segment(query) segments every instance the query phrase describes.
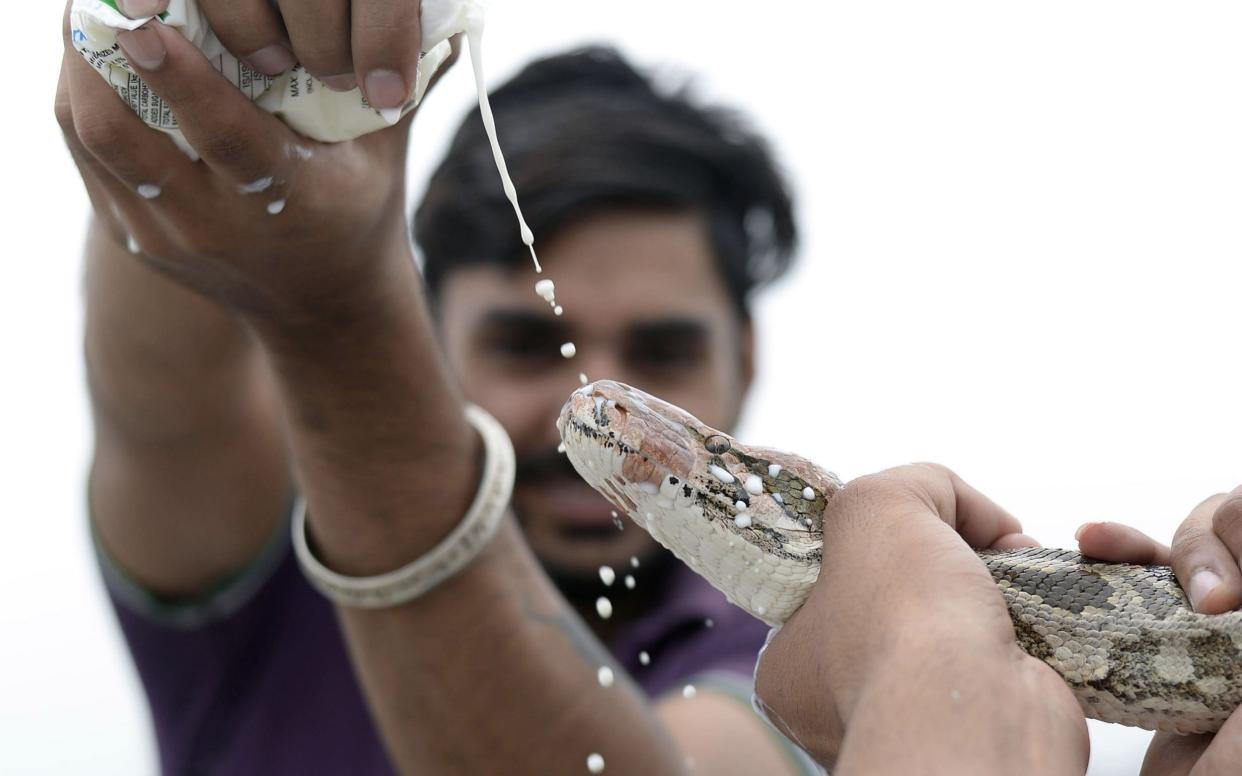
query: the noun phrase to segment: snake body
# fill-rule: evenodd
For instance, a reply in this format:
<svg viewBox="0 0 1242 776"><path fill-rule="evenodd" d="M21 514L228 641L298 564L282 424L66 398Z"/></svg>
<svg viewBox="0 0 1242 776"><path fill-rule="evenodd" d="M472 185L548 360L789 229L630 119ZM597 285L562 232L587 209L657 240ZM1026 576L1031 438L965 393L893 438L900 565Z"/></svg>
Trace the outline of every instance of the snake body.
<svg viewBox="0 0 1242 776"><path fill-rule="evenodd" d="M584 479L736 605L772 625L783 623L800 607L818 577L823 555L823 517L828 501L843 485L835 475L796 455L743 444L672 405L620 383L601 380L575 391L557 420L567 456ZM1242 613L1203 615L1194 613L1169 567L1095 562L1071 551L1038 548L978 553L1006 600L1020 648L1051 666L1066 680L1088 717L1147 729L1186 733L1214 732L1242 701Z"/></svg>

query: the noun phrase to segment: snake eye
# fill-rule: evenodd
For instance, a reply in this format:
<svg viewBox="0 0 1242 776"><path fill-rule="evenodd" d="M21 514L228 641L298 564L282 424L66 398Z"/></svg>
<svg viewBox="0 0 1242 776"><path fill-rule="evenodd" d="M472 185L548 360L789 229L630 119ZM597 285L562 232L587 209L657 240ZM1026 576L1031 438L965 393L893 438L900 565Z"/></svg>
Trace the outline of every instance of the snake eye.
<svg viewBox="0 0 1242 776"><path fill-rule="evenodd" d="M716 434L709 437L705 440L705 447L711 453L717 455L721 455L728 452L731 448L731 443L725 436Z"/></svg>

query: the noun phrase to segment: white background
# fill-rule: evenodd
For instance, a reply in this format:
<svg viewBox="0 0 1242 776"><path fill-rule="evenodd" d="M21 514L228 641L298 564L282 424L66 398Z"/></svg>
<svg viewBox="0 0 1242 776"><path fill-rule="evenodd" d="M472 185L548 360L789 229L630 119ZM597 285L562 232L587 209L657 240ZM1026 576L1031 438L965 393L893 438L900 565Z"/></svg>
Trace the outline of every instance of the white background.
<svg viewBox="0 0 1242 776"><path fill-rule="evenodd" d="M1235 3L916 1L812 4L781 0L760 3L551 0L496 0L489 18L487 69L495 84L533 55L588 41L614 41L641 63L679 66L696 74L700 93L744 107L772 139L797 188L804 239L799 270L759 304L763 372L746 421L745 438L801 452L849 477L916 459L946 462L1014 512L1046 544L1068 546L1080 520L1123 519L1166 539L1197 500L1242 482L1239 342L1242 89L1242 9ZM59 54L59 7L47 2L26 4L6 37L0 292L0 759L0 773L143 774L155 771L147 715L88 553L81 492L90 441L80 350L79 254L88 206L51 116ZM412 186L415 194L472 97L467 68L459 66L438 88L415 123ZM1136 773L1146 734L1096 725L1092 774Z"/></svg>

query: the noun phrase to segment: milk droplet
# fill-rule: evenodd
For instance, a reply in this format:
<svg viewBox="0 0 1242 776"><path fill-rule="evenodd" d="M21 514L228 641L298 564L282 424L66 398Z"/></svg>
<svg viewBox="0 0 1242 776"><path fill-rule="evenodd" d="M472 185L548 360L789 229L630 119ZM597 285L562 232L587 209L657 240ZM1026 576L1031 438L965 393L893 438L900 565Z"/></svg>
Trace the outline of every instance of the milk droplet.
<svg viewBox="0 0 1242 776"><path fill-rule="evenodd" d="M616 576L615 571L610 566L604 565L600 567L598 572L602 582L606 586L611 586L615 580Z"/></svg>
<svg viewBox="0 0 1242 776"><path fill-rule="evenodd" d="M611 602L607 597L600 596L596 602L596 609L599 616L603 619L609 619L613 610Z"/></svg>
<svg viewBox="0 0 1242 776"><path fill-rule="evenodd" d="M711 628L715 625L711 618L706 618L704 622L705 628Z"/></svg>
<svg viewBox="0 0 1242 776"><path fill-rule="evenodd" d="M150 183L144 183L138 185L136 190L139 195L145 199L154 199L160 195L162 190L159 185Z"/></svg>
<svg viewBox="0 0 1242 776"><path fill-rule="evenodd" d="M266 209L269 214L276 215L280 213L284 210L286 203L285 199L279 199L271 201L266 207Z"/></svg>
<svg viewBox="0 0 1242 776"><path fill-rule="evenodd" d="M717 479L726 484L732 484L737 480L728 471L719 466L713 464L709 466L709 470Z"/></svg>
<svg viewBox="0 0 1242 776"><path fill-rule="evenodd" d="M605 766L604 758L598 753L591 753L587 759L587 767L590 773L595 774L603 773Z"/></svg>
<svg viewBox="0 0 1242 776"><path fill-rule="evenodd" d="M540 279L535 285L535 290L538 295L549 302L553 302L555 298L555 287L554 282L550 279Z"/></svg>
<svg viewBox="0 0 1242 776"><path fill-rule="evenodd" d="M626 588L631 590L635 588L636 584L635 578L631 575L627 574L624 579L624 584Z"/></svg>
<svg viewBox="0 0 1242 776"><path fill-rule="evenodd" d="M682 692L683 698L690 699L694 698L696 696L697 692L696 688L691 684L686 684L683 688Z"/></svg>
<svg viewBox="0 0 1242 776"><path fill-rule="evenodd" d="M778 493L771 493L773 500L780 504L784 504L783 498L782 494Z"/></svg>
<svg viewBox="0 0 1242 776"><path fill-rule="evenodd" d="M623 522L615 510L610 512L611 517L614 524L618 531L623 531L625 526Z"/></svg>
<svg viewBox="0 0 1242 776"><path fill-rule="evenodd" d="M631 556L630 561L631 567L637 569L640 565L639 559L635 556Z"/></svg>
<svg viewBox="0 0 1242 776"><path fill-rule="evenodd" d="M274 179L270 176L265 176L257 179L249 183L238 185L238 192L243 195L263 192L269 188L272 184Z"/></svg>
<svg viewBox="0 0 1242 776"><path fill-rule="evenodd" d="M769 478L776 478L779 474L782 469L782 466L778 464L770 464L768 468Z"/></svg>
<svg viewBox="0 0 1242 776"><path fill-rule="evenodd" d="M131 253L136 255L141 252L140 246L136 239L131 234L127 238L127 245L128 249Z"/></svg>
<svg viewBox="0 0 1242 776"><path fill-rule="evenodd" d="M745 501L737 500L734 505L736 509L741 510L745 509L749 505Z"/></svg>
<svg viewBox="0 0 1242 776"><path fill-rule="evenodd" d="M649 654L645 651L641 651L639 654L639 661L641 665L646 666L650 664L650 658Z"/></svg>
<svg viewBox="0 0 1242 776"><path fill-rule="evenodd" d="M747 477L744 486L747 492L751 493L753 495L760 495L763 491L762 479L756 475L752 474Z"/></svg>
<svg viewBox="0 0 1242 776"><path fill-rule="evenodd" d="M572 358L576 355L576 345L572 342L567 342L561 345L560 350L562 356L567 359Z"/></svg>
<svg viewBox="0 0 1242 776"><path fill-rule="evenodd" d="M807 500L813 500L815 497L815 493L813 489L808 486L803 489L802 493L802 497Z"/></svg>
<svg viewBox="0 0 1242 776"><path fill-rule="evenodd" d="M561 305L558 304L554 306L553 311L556 316L562 316L564 311Z"/></svg>
<svg viewBox="0 0 1242 776"><path fill-rule="evenodd" d="M741 513L736 515L734 519L735 525L741 528L745 528L751 526L753 520L749 514Z"/></svg>
<svg viewBox="0 0 1242 776"><path fill-rule="evenodd" d="M580 372L578 376L581 385L586 386L589 382L587 377L585 373Z"/></svg>
<svg viewBox="0 0 1242 776"><path fill-rule="evenodd" d="M601 666L598 670L597 675L598 681L601 686L607 688L612 686L614 682L614 674L612 670L609 666Z"/></svg>
<svg viewBox="0 0 1242 776"><path fill-rule="evenodd" d="M559 443L556 449L557 453L564 454L566 449L564 443Z"/></svg>

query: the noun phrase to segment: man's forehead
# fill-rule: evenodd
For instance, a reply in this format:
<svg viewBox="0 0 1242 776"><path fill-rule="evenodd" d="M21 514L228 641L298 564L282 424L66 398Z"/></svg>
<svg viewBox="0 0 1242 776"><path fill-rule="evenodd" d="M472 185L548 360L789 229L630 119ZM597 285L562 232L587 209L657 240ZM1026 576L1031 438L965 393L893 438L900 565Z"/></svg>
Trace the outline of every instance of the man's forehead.
<svg viewBox="0 0 1242 776"><path fill-rule="evenodd" d="M715 288L704 289L701 283L684 288L656 275L629 278L624 282L582 282L571 273L550 271L538 275L528 268L514 269L486 265L461 269L445 279L441 299L442 311L454 313L451 317L482 322L504 317L517 321L532 321L542 318L550 322L577 326L611 320L629 326L664 323L673 320L708 322L726 317L731 310L727 299ZM556 303L563 307L563 316L555 316L553 305L535 292L535 283L547 277L556 284Z"/></svg>

